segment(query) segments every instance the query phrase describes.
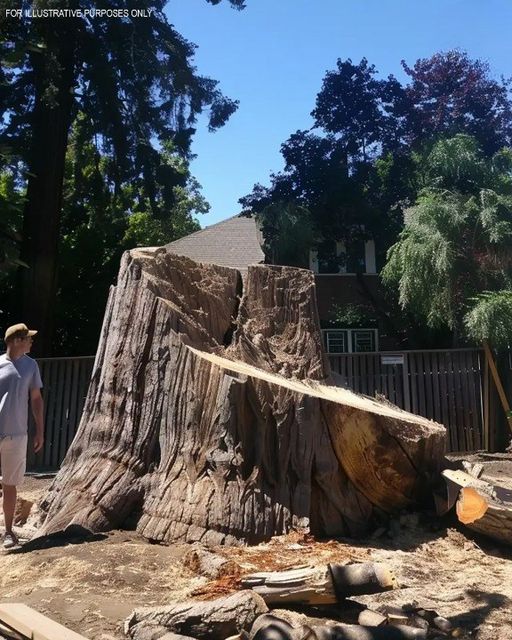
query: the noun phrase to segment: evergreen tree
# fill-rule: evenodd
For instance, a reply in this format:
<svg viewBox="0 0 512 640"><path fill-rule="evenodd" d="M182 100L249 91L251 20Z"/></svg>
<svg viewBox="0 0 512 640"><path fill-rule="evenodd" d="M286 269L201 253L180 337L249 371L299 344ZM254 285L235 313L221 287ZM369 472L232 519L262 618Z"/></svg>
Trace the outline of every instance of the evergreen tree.
<svg viewBox="0 0 512 640"><path fill-rule="evenodd" d="M493 340L496 345L512 344L512 253L510 249L512 241L512 152L508 148L487 159L474 138L461 134L451 139L439 141L422 161L424 185L414 206L406 212L405 225L397 243L389 250L387 263L382 273L385 282L398 291L400 304L434 329L446 327L452 331L455 346L466 338Z"/></svg>
<svg viewBox="0 0 512 640"><path fill-rule="evenodd" d="M158 187L160 172L173 171L162 159L160 148L169 141L186 156L197 117L204 109L209 109L209 127L213 130L223 125L236 108L236 103L222 95L215 81L198 74L193 64L194 46L177 33L163 12L165 0L156 0L149 5L153 11L150 18L28 18L5 20L1 23L0 57L1 61L0 94L0 149L6 149L22 162L28 177L24 213L22 258L31 268L23 270L20 317L41 329L37 345L40 352L49 353L55 303L58 238L60 231L66 153L71 126L79 112L86 114L101 153L112 158L109 173L118 191L123 181L137 179L156 219L160 215ZM32 1L23 3L23 8L79 8L75 0ZM132 0L105 0L102 9L128 10L139 7ZM81 2L81 9L94 9L94 2ZM243 8L242 0L230 0L234 7Z"/></svg>

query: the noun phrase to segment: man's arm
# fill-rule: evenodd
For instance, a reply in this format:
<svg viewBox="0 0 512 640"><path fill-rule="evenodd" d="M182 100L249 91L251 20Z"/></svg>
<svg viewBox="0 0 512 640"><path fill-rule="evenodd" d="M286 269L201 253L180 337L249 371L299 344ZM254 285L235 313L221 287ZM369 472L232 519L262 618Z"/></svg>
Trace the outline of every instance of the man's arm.
<svg viewBox="0 0 512 640"><path fill-rule="evenodd" d="M39 388L30 389L30 401L32 413L34 417L36 427L36 431L34 439L34 452L37 453L42 449L44 442L44 402Z"/></svg>

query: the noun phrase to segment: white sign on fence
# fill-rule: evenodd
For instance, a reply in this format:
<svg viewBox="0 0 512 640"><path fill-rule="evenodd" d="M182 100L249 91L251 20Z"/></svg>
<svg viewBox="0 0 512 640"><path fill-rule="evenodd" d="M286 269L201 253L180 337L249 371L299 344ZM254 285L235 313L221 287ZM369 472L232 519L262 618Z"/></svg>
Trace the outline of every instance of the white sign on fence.
<svg viewBox="0 0 512 640"><path fill-rule="evenodd" d="M404 356L402 355L389 355L385 356L381 356L381 364L384 365L403 365L404 363Z"/></svg>

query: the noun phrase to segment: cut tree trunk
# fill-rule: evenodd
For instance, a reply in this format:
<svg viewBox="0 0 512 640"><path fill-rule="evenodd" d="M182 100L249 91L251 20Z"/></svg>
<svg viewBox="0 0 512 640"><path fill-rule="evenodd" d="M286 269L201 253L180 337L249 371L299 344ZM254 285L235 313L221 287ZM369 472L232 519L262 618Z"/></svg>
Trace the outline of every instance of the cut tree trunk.
<svg viewBox="0 0 512 640"><path fill-rule="evenodd" d="M346 598L357 595L378 593L398 588L398 584L395 577L386 565L378 563L356 563L345 565L331 565L316 567L300 567L286 571L262 572L245 576L241 581L242 587L252 589L262 597L268 605L293 604L321 605L332 604L342 601Z"/></svg>
<svg viewBox="0 0 512 640"><path fill-rule="evenodd" d="M472 530L506 544L512 545L512 491L489 483L459 470L444 470L442 474L447 484L447 491L448 497L446 503L447 508L451 508L455 502L457 516L460 522Z"/></svg>
<svg viewBox="0 0 512 640"><path fill-rule="evenodd" d="M224 640L229 636L237 634L243 630L248 631L257 618L268 611L264 601L256 594L251 591L242 591L232 595L207 602L192 601L170 604L166 606L141 608L134 610L125 623L125 634L134 640L142 639L148 630L153 627L196 638L207 638L211 640Z"/></svg>
<svg viewBox="0 0 512 640"><path fill-rule="evenodd" d="M138 531L148 539L163 541L200 541L206 544L254 543L297 527L309 528L315 535L361 535L393 511L420 502L439 471L445 448L445 429L438 424L330 385L328 362L321 347L313 274L307 270L265 266L250 267L244 286L237 270L211 265L201 265L162 249L133 250L124 255L117 285L111 290L89 392L78 433L42 506L46 516L40 535L59 533L77 528L100 532L136 521Z"/></svg>
<svg viewBox="0 0 512 640"><path fill-rule="evenodd" d="M238 577L241 573L241 567L233 560L211 552L203 548L199 547L190 550L185 556L183 560L183 564L192 571L198 574L209 578L213 580L225 576Z"/></svg>

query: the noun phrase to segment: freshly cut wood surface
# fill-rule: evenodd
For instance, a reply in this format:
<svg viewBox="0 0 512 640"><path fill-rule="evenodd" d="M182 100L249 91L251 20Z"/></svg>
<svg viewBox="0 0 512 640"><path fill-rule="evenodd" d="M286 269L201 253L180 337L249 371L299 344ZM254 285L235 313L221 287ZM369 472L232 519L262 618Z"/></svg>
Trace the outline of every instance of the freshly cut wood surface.
<svg viewBox="0 0 512 640"><path fill-rule="evenodd" d="M456 506L456 511L459 521L474 531L493 538L497 541L512 545L512 491L491 484L483 480L477 479L461 470L444 470L442 474L448 485L448 495L456 495L457 499Z"/></svg>
<svg viewBox="0 0 512 640"><path fill-rule="evenodd" d="M441 425L332 386L316 311L314 276L309 270L262 266L250 267L244 287L238 271L213 265L201 265L160 248L128 251L123 258L117 285L111 290L89 392L78 433L41 507L46 514L40 535L84 530L98 532L133 524L145 538L161 541L200 541L208 545L255 543L298 527L319 535L361 535L395 510L421 501L433 477L438 473L445 447L445 430Z"/></svg>
<svg viewBox="0 0 512 640"><path fill-rule="evenodd" d="M45 616L27 605L20 603L0 603L0 621L13 629L22 635L33 640L87 640L87 638L69 629Z"/></svg>
<svg viewBox="0 0 512 640"><path fill-rule="evenodd" d="M440 459L444 452L445 431L443 427L424 418L356 394L348 390L309 381L289 379L256 368L243 362L227 360L218 355L201 352L191 348L196 355L227 371L231 371L287 389L301 396L316 398L320 401L320 413L325 421L333 448L340 464L354 485L372 504L387 512L392 512L415 503L427 492L430 482L439 472Z"/></svg>

